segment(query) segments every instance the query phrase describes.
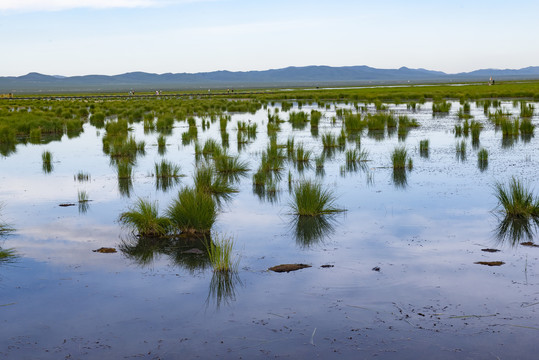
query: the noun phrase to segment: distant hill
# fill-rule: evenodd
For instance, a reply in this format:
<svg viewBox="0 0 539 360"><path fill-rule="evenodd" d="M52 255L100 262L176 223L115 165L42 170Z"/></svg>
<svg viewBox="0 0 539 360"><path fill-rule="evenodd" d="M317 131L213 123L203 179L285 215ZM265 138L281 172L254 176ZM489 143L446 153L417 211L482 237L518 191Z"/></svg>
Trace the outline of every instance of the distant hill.
<svg viewBox="0 0 539 360"><path fill-rule="evenodd" d="M366 66L349 66L341 67L319 66L307 66L257 71L247 71L241 72L221 71L194 73L171 73L157 74L141 72L132 72L113 76L95 75L65 77L60 75L49 76L33 72L20 77L0 77L0 92L42 92L46 93L65 92L150 90L180 90L202 88L241 88L303 86L344 86L373 84L447 82L458 81L487 81L491 76L498 80L539 79L539 67L529 67L521 69L483 69L465 73L449 74L442 72L423 69L412 69L405 67L397 69L379 69Z"/></svg>

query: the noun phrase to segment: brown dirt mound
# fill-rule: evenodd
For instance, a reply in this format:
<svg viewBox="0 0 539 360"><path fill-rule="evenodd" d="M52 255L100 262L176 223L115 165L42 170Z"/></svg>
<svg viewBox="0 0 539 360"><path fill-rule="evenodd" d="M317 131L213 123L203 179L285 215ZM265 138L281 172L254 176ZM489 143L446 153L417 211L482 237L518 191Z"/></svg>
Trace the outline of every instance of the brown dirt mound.
<svg viewBox="0 0 539 360"><path fill-rule="evenodd" d="M476 262L473 264L477 264L489 266L500 266L504 264L506 264L502 261L478 261L480 262Z"/></svg>
<svg viewBox="0 0 539 360"><path fill-rule="evenodd" d="M308 268L312 266L304 264L303 264L282 264L269 268L268 270L276 272L287 272L299 270L304 268Z"/></svg>
<svg viewBox="0 0 539 360"><path fill-rule="evenodd" d="M114 248L109 248L103 247L95 250L91 250L94 252L103 253L115 253L118 251Z"/></svg>

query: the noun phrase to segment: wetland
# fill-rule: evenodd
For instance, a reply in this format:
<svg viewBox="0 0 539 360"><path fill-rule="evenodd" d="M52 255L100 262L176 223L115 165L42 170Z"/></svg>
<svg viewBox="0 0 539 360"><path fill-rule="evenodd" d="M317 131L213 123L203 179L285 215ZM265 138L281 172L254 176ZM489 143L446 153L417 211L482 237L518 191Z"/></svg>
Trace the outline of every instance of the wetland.
<svg viewBox="0 0 539 360"><path fill-rule="evenodd" d="M446 359L535 358L539 328L539 250L537 246L539 144L535 135L539 121L538 84L528 84L441 86L402 88L293 90L239 94L103 98L98 96L9 99L0 101L0 319L1 323L0 359L187 358L313 358Z"/></svg>

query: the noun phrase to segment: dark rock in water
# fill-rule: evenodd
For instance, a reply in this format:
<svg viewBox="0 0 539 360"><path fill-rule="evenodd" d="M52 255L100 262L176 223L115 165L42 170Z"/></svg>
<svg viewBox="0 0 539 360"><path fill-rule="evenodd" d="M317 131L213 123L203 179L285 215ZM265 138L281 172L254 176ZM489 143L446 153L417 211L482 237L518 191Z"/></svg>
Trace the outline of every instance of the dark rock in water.
<svg viewBox="0 0 539 360"><path fill-rule="evenodd" d="M481 249L481 251L495 253L493 252L498 252L501 250L495 249L488 248L484 249Z"/></svg>
<svg viewBox="0 0 539 360"><path fill-rule="evenodd" d="M312 266L304 264L303 264L282 264L269 268L268 270L276 272L287 272L299 270L304 268L308 268Z"/></svg>
<svg viewBox="0 0 539 360"><path fill-rule="evenodd" d="M65 207L74 206L76 205L73 203L63 203L58 205L61 207Z"/></svg>
<svg viewBox="0 0 539 360"><path fill-rule="evenodd" d="M476 262L473 264L477 264L489 266L500 266L506 263L502 262L503 261L478 261L480 262Z"/></svg>
<svg viewBox="0 0 539 360"><path fill-rule="evenodd" d="M321 265L322 268L330 268L334 267L334 265L326 264L325 265Z"/></svg>
<svg viewBox="0 0 539 360"><path fill-rule="evenodd" d="M536 244L532 242L524 242L519 245L521 245L531 247L539 247L539 245Z"/></svg>
<svg viewBox="0 0 539 360"><path fill-rule="evenodd" d="M110 248L102 247L100 248L95 250L91 250L94 252L103 253L115 253L118 251L114 248Z"/></svg>
<svg viewBox="0 0 539 360"><path fill-rule="evenodd" d="M196 248L193 248L182 252L182 254L192 254L201 255L205 253L201 250Z"/></svg>
<svg viewBox="0 0 539 360"><path fill-rule="evenodd" d="M380 267L376 266L377 267L373 267L372 270L375 271L379 272L381 269Z"/></svg>

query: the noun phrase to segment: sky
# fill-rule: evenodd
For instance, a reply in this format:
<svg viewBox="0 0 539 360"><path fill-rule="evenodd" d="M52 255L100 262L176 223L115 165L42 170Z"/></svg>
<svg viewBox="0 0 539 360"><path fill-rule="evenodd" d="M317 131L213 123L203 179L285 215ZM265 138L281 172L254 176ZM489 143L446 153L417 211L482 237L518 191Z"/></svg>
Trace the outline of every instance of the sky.
<svg viewBox="0 0 539 360"><path fill-rule="evenodd" d="M338 66L365 65L378 68L422 68L450 73L465 72L483 68L514 69L539 65L538 23L539 2L527 0L501 1L375 0L371 1L355 0L310 1L256 0L0 0L0 49L0 76L19 76L32 72L67 76L97 74L112 75L136 71L155 73L191 73L221 70L238 71L263 70L295 66L319 65Z"/></svg>

